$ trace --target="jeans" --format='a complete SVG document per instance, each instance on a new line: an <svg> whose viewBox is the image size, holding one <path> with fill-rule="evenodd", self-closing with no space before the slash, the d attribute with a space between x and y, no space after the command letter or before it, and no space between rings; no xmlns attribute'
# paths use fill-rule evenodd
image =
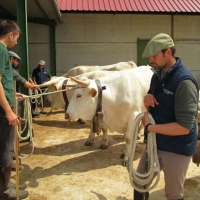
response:
<svg viewBox="0 0 200 200"><path fill-rule="evenodd" d="M4 110L0 107L0 166L10 166L11 162L12 153L14 144L15 132L14 127L13 125L9 125L8 121L5 114Z"/></svg>

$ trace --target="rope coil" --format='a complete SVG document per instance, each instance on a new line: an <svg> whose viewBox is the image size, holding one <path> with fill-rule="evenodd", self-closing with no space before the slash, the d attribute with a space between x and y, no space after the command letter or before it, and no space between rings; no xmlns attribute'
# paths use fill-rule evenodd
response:
<svg viewBox="0 0 200 200"><path fill-rule="evenodd" d="M23 95L24 99L23 104L24 109L22 115L22 117L20 117L20 121L24 124L23 129L19 130L18 128L18 137L22 140L27 140L29 137L32 144L32 148L31 153L27 156L22 156L24 157L18 156L21 159L25 159L29 157L33 154L34 148L33 136L32 119L31 103L36 103L36 110L37 108L37 104L41 104L42 107L43 105L43 101L42 96L50 94L52 94L65 91L70 90L69 88L52 92L47 92L49 88L48 86L43 93L39 90L39 92L36 88L35 90L32 94L32 90L29 89L29 96L25 95ZM27 133L25 137L22 137L22 133L27 129L25 128L28 128Z"/></svg>
<svg viewBox="0 0 200 200"><path fill-rule="evenodd" d="M151 190L156 187L159 181L160 177L160 168L157 154L156 135L155 133L149 132L146 147L146 157L148 164L146 167L146 173L140 173L136 171L133 167L133 159L134 159L137 140L137 135L139 131L139 126L140 122L144 115L144 113L139 113L135 119L133 128L130 140L131 151L127 162L127 169L129 173L129 177L132 187L139 192L144 193L142 192L147 192ZM154 120L150 114L148 114L149 119L151 124L155 124Z"/></svg>
<svg viewBox="0 0 200 200"><path fill-rule="evenodd" d="M32 155L34 150L33 137L32 121L32 117L31 106L30 101L28 96L23 95L24 99L25 98L23 102L23 108L24 108L23 112L22 117L20 117L21 124L20 127L17 132L18 132L18 137L22 140L28 140L26 139L30 138L30 142L32 143L32 147L31 152L28 156L17 156L21 159L25 159L29 157L30 157L31 153ZM22 137L22 133L26 130L27 127L27 133L25 137ZM21 125L23 124L23 129L21 129Z"/></svg>

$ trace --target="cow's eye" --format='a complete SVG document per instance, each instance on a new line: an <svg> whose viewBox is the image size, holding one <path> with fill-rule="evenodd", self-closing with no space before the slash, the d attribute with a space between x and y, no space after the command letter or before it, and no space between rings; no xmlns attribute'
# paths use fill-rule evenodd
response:
<svg viewBox="0 0 200 200"><path fill-rule="evenodd" d="M76 98L79 98L83 96L79 94L78 93Z"/></svg>

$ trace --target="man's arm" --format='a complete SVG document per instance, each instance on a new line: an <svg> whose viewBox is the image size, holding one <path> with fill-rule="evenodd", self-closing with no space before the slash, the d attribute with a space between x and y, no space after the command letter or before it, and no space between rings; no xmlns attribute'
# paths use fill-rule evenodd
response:
<svg viewBox="0 0 200 200"><path fill-rule="evenodd" d="M32 73L32 80L34 84L37 84L36 79L36 75L35 68Z"/></svg>
<svg viewBox="0 0 200 200"><path fill-rule="evenodd" d="M1 82L2 75L0 72L0 95L1 93L0 98L0 105L5 112L6 114L6 118L8 119L9 123L9 125L14 125L19 124L19 122L18 118L13 111L10 106L6 98L2 83Z"/></svg>
<svg viewBox="0 0 200 200"><path fill-rule="evenodd" d="M28 81L27 80L24 84L24 87L32 89L33 88L35 88L35 84Z"/></svg>
<svg viewBox="0 0 200 200"><path fill-rule="evenodd" d="M165 135L174 136L183 135L187 135L192 127L196 119L195 119L197 111L198 99L197 89L194 83L190 80L186 80L179 84L177 88L175 95L175 108L176 122L164 124L149 125L148 130L148 131L158 133ZM150 95L146 96L145 97L144 101L146 106L152 106L152 102L155 102L153 95L149 96ZM146 113L143 119L143 124L144 126L148 124L149 123L149 119ZM146 97L151 97L151 99L150 99Z"/></svg>

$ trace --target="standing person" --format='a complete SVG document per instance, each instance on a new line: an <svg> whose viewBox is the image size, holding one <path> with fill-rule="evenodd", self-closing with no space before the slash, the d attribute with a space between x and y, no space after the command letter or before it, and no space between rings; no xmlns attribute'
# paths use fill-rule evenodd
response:
<svg viewBox="0 0 200 200"><path fill-rule="evenodd" d="M35 84L39 84L38 85L48 81L50 78L51 80L51 75L49 71L43 66L45 66L45 62L44 60L40 60L38 63L38 66L33 70L32 75L32 79ZM44 105L41 109L41 113L44 114L45 114L44 107ZM36 106L35 104L32 104L33 108L34 110ZM44 92L46 88L42 88L42 90L41 88L42 92ZM44 102L44 95L43 97L43 104Z"/></svg>
<svg viewBox="0 0 200 200"><path fill-rule="evenodd" d="M19 92L20 92L20 87L23 86L23 87L32 89L35 88L35 84L31 83L25 79L25 78L20 75L18 71L17 71L19 67L19 63L21 59L15 52L11 51L9 51L10 60L12 67L13 71L12 69L13 75L13 79L16 80L16 91ZM12 159L11 166L11 170L15 171L16 169L16 165L14 161ZM39 116L39 114L32 112L32 117ZM23 167L20 163L19 167L19 171L22 171Z"/></svg>
<svg viewBox="0 0 200 200"><path fill-rule="evenodd" d="M182 63L180 58L175 57L176 48L172 39L168 34L161 33L152 38L147 45L143 53L143 57L149 58L149 61L155 70L155 74L153 75L148 93L144 98L144 104L149 110L149 112L155 120L155 125L151 125L146 111L142 120L146 131L156 133L157 151L158 157L160 164L160 169L164 171L165 188L165 192L167 200L184 200L184 183L189 164L193 155L196 153L197 133L196 119L198 102L198 86L194 78ZM141 173L145 171L145 152L143 152L140 162L138 166L138 171ZM134 200L143 200L143 194L148 200L149 193L142 194L135 190L134 193Z"/></svg>
<svg viewBox="0 0 200 200"><path fill-rule="evenodd" d="M21 59L15 52L11 51L9 51L10 59L10 61L12 65L13 73L13 77L15 81L16 79L16 91L19 92L20 92L20 86L22 86L26 88L34 89L35 88L35 84L28 81L23 77L20 75L18 71L17 71L19 67L19 63ZM37 116L39 116L39 114L34 112L32 109L32 116L33 118Z"/></svg>
<svg viewBox="0 0 200 200"><path fill-rule="evenodd" d="M0 136L0 198L7 199L16 199L16 192L15 188L8 186L10 185L11 169L11 156L14 144L14 140L15 136L14 126L19 124L18 116L13 112L14 104L14 84L11 65L7 48L13 48L16 44L21 32L17 24L13 22L8 20L0 21L0 95L0 131L1 129ZM19 195L20 199L24 199L29 195L27 191L20 190Z"/></svg>

